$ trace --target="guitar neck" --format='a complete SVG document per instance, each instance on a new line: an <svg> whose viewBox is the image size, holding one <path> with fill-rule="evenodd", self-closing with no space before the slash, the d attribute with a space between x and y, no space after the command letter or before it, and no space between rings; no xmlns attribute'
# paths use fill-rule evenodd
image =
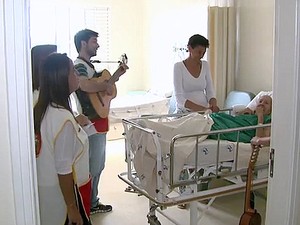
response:
<svg viewBox="0 0 300 225"><path fill-rule="evenodd" d="M109 78L108 83L113 84L117 81L118 81L119 77L123 74L118 70L121 68L117 69L117 71ZM128 60L128 58L126 54L124 54L120 57L122 58L121 61L118 61L120 67L121 65L122 64L127 64Z"/></svg>
<svg viewBox="0 0 300 225"><path fill-rule="evenodd" d="M251 191L252 175L252 168L248 167L247 173L246 190L245 195L244 212L251 212L255 211L251 208Z"/></svg>
<svg viewBox="0 0 300 225"><path fill-rule="evenodd" d="M247 174L246 189L245 196L244 211L247 212L256 212L254 211L256 210L251 208L251 202L250 204L251 198L251 192L252 180L252 176L254 168L254 166L256 162L258 155L259 151L259 147L253 147L251 157L249 163L249 165L247 170Z"/></svg>
<svg viewBox="0 0 300 225"><path fill-rule="evenodd" d="M114 73L110 78L108 81L110 84L113 84L119 79L120 75L116 73Z"/></svg>

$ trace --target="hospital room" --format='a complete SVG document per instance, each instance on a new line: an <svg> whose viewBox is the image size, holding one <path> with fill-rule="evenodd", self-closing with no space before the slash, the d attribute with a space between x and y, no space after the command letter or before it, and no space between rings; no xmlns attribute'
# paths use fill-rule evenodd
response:
<svg viewBox="0 0 300 225"><path fill-rule="evenodd" d="M268 95L272 104L274 79L275 29L275 2L271 0L262 1L254 0L164 0L131 0L123 1L111 0L59 1L31 0L28 8L30 25L28 42L31 50L36 46L47 48L51 45L59 53L66 53L71 60L79 59L74 43L74 36L78 31L87 28L99 33L98 40L99 48L91 59L96 72L107 71L110 77L123 63L128 67L126 73L119 78L115 84L116 95L108 102L105 167L101 174L98 186L98 201L104 209L91 214L89 224L97 225L128 224L173 225L193 225L202 224L209 225L246 224L241 222L245 215L260 221L253 224L265 224L267 216L268 177L273 175L273 160L268 161L274 152L270 147L270 141L266 144L250 144L258 130L271 130L271 110L267 122L258 122L235 128L230 127L213 130L213 124L218 123L212 114L224 114L233 120L245 109L256 106L262 103L262 97ZM202 60L208 62L213 86L220 111L186 112L179 116L174 110L177 106L173 79L174 65L187 59L190 53L188 41L195 34L200 34L210 41ZM75 94L71 99L72 109L75 114L82 113ZM32 75L33 100L30 104L35 105L36 77ZM248 141L242 141L244 133L249 130L254 134ZM83 129L88 133L95 123L92 119ZM220 139L228 133L234 133L234 140Z"/></svg>

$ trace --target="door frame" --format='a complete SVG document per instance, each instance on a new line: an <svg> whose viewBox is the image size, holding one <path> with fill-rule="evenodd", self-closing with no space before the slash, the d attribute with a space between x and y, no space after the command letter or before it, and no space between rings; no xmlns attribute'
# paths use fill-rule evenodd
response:
<svg viewBox="0 0 300 225"><path fill-rule="evenodd" d="M2 157L2 164L10 166L10 168L5 168L5 173L11 183L7 184L0 183L6 187L12 186L12 189L5 190L1 195L6 194L4 198L9 201L9 205L13 207L9 209L9 214L0 220L6 224L29 225L40 225L39 218L38 195L37 182L36 163L34 147L32 87L30 53L30 47L29 4L29 0L3 0L0 4L0 13L1 17L0 28L0 43L1 81L2 79L1 88L4 94L1 97L0 105L1 109L2 126L6 135L0 137L1 143L5 154L1 153Z"/></svg>
<svg viewBox="0 0 300 225"><path fill-rule="evenodd" d="M274 58L273 95L273 101L271 147L275 150L274 173L274 178L269 177L266 219L266 225L280 224L285 225L300 225L300 219L299 208L300 204L300 195L299 191L300 185L299 173L300 169L299 157L300 137L300 102L299 98L300 94L300 84L299 55L300 51L299 44L299 19L299 0L275 0L275 13Z"/></svg>
<svg viewBox="0 0 300 225"><path fill-rule="evenodd" d="M300 117L298 113L300 109L299 98L300 94L299 54L299 17L299 0L275 0L275 35L273 95L272 136L271 147L275 149L274 177L269 179L266 219L266 225L280 224L299 225L300 216L298 212L300 201L300 181L299 177L300 165L299 161L300 133ZM5 51L0 52L6 71L8 103L7 119L9 124L9 130L12 171L13 187L16 224L40 224L39 219L37 183L36 171L35 167L33 127L32 108L32 99L29 38L29 0L3 0L0 6L0 11L4 13L4 26L3 41Z"/></svg>

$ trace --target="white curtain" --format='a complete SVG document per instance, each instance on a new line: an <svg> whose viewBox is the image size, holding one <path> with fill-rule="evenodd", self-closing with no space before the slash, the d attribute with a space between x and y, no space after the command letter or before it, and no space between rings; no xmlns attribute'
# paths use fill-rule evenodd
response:
<svg viewBox="0 0 300 225"><path fill-rule="evenodd" d="M235 0L208 0L208 5L211 7L215 6L220 7L234 7Z"/></svg>
<svg viewBox="0 0 300 225"><path fill-rule="evenodd" d="M210 41L210 47L208 59L210 64L211 70L212 75L215 87L217 100L219 106L223 107L225 99L227 95L230 91L234 90L235 86L235 78L236 56L236 12L234 2L234 0L210 0L208 10L208 37Z"/></svg>

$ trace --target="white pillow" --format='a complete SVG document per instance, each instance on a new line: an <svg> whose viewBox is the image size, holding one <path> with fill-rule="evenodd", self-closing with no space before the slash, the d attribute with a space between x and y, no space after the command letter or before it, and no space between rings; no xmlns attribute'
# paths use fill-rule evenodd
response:
<svg viewBox="0 0 300 225"><path fill-rule="evenodd" d="M233 105L232 110L232 115L237 115L244 110L245 110L246 106L244 105L236 104L238 105Z"/></svg>
<svg viewBox="0 0 300 225"><path fill-rule="evenodd" d="M247 106L247 108L251 109L252 111L255 110L257 105L258 105L260 97L266 95L270 96L272 99L272 91L262 91L258 93L254 98Z"/></svg>

